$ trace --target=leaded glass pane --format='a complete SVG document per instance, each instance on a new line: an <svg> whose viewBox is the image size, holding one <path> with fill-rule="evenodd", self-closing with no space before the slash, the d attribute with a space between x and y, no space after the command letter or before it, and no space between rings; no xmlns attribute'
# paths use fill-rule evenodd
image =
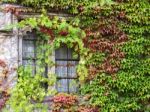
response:
<svg viewBox="0 0 150 112"><path fill-rule="evenodd" d="M67 51L66 47L62 47L58 49L57 49L55 53L56 57L56 59L67 59Z"/></svg>
<svg viewBox="0 0 150 112"><path fill-rule="evenodd" d="M73 59L73 50L72 49L68 49L68 59Z"/></svg>
<svg viewBox="0 0 150 112"><path fill-rule="evenodd" d="M68 76L72 78L76 78L77 77L76 72L76 67L78 63L78 61L68 61Z"/></svg>
<svg viewBox="0 0 150 112"><path fill-rule="evenodd" d="M73 59L78 60L79 59L79 55L77 54L74 53L76 52L72 51L74 50L69 48L68 51L68 59ZM75 55L74 56L74 54L75 54Z"/></svg>
<svg viewBox="0 0 150 112"><path fill-rule="evenodd" d="M77 89L78 85L76 80L74 79L69 79L69 92L72 93L77 92Z"/></svg>
<svg viewBox="0 0 150 112"><path fill-rule="evenodd" d="M22 62L24 67L29 67L27 66L31 67L33 75L34 73L35 75L35 68L36 70L35 66L36 68L36 62L33 60L23 60L23 62Z"/></svg>
<svg viewBox="0 0 150 112"><path fill-rule="evenodd" d="M27 39L30 40L35 40L35 32L34 31L32 32L28 32L30 31L26 32L26 36L25 34L23 38L27 40Z"/></svg>
<svg viewBox="0 0 150 112"><path fill-rule="evenodd" d="M35 42L33 41L28 41L24 40L23 43L23 58L34 58L35 56Z"/></svg>
<svg viewBox="0 0 150 112"><path fill-rule="evenodd" d="M57 82L57 91L60 92L68 92L68 83L67 79L59 79Z"/></svg>
<svg viewBox="0 0 150 112"><path fill-rule="evenodd" d="M56 61L56 73L58 77L67 77L67 61Z"/></svg>
<svg viewBox="0 0 150 112"><path fill-rule="evenodd" d="M28 34L23 36L22 45L22 60L23 58L22 62L23 66L27 67L25 66L31 66L32 72L33 70L33 76L36 72L36 63L35 48L35 41L36 43L35 34L32 32L28 32L26 33Z"/></svg>

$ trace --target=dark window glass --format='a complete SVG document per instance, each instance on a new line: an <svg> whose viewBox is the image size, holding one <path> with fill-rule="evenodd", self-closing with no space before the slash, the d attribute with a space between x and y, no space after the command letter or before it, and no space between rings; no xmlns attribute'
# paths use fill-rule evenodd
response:
<svg viewBox="0 0 150 112"><path fill-rule="evenodd" d="M36 59L37 61L36 56L36 41L35 34L32 32L27 32L27 34L23 37L22 46L22 62L23 66L31 66L32 68L33 74L35 74L36 70Z"/></svg>
<svg viewBox="0 0 150 112"><path fill-rule="evenodd" d="M60 48L55 51L55 60L56 66L55 71L57 75L57 80L56 87L58 92L63 92L72 93L77 92L77 88L78 86L77 82L76 65L78 64L79 58L73 58L73 50L64 46Z"/></svg>

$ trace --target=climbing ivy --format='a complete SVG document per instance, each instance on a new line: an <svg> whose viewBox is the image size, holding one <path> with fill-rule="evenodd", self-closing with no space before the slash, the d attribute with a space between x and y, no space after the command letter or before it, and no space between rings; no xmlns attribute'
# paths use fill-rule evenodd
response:
<svg viewBox="0 0 150 112"><path fill-rule="evenodd" d="M55 74L48 73L48 78L43 77L44 72L45 68L43 67L48 66L46 67L50 68L56 65L50 57L56 49L60 48L63 43L69 47L74 49L74 57L80 55L80 60L77 69L78 75L80 82L83 82L88 75L88 70L85 64L85 61L88 60L89 56L88 54L89 50L88 49L84 47L84 44L82 40L86 35L84 31L79 28L74 26L67 23L65 19L60 20L57 16L51 19L48 16L42 15L38 18L29 18L25 20L22 20L16 27L22 28L27 27L31 27L31 28L36 30L37 37L37 41L36 44L38 45L37 48L36 53L38 61L37 62L37 66L38 68L35 75L33 77L33 71L29 68L33 68L31 66L27 67L22 67L18 69L18 82L15 88L13 89L12 94L8 103L11 107L13 110L18 112L23 111L27 112L30 111L34 111L35 107L36 109L39 108L43 110L41 111L47 111L44 109L48 109L44 106L43 106L42 102L46 96L51 95L55 92L53 91L46 91L43 86L42 88L42 83L48 83L48 87L54 86L55 80L54 80L56 76ZM75 23L76 25L79 23ZM30 86L27 85L30 84ZM29 105L31 106L26 106Z"/></svg>
<svg viewBox="0 0 150 112"><path fill-rule="evenodd" d="M32 12L37 10L35 9L42 9L38 11L40 12L43 10L50 11L55 13L60 12L71 14L73 17L67 22L66 20L57 18L51 19L47 16L47 12L39 18L29 18L19 23L18 27L22 27L29 26L37 30L41 36L40 40L46 40L47 43L45 48L48 52L46 55L48 58L52 51L60 47L62 43L66 44L69 47L75 49L75 54L80 54L80 61L77 70L78 75L81 82L81 95L85 96L87 104L91 106L99 108L99 111L106 112L146 112L150 111L149 100L150 102L150 76L150 39L149 35L150 25L150 4L149 0L113 0L113 2L107 0L93 0L89 1L85 0L70 0L66 1L62 0L53 1L49 0L44 1L34 0L30 1L26 0L22 1L23 0L18 1L12 0L8 1L2 0L6 2L19 4L33 8ZM53 67L53 64L47 60L41 61ZM19 16L19 13L15 12L19 10L14 10L12 12ZM81 109L80 112L87 112L87 109ZM5 11L11 11L13 8L10 8ZM41 60L44 59L42 55ZM107 4L109 1L111 4Z"/></svg>
<svg viewBox="0 0 150 112"><path fill-rule="evenodd" d="M150 4L148 0L135 1L131 0L116 0L117 4L112 6L112 11L106 10L101 11L102 16L100 16L99 23L96 27L88 29L87 31L90 37L88 37L87 41L89 41L89 45L88 45L93 51L96 57L99 50L100 58L92 57L93 64L90 71L92 71L91 74L94 73L96 74L96 77L90 81L90 86L88 80L82 88L82 94L90 94L89 102L93 105L100 107L102 112L109 112L107 111L116 112L129 112L138 111L147 112L150 110L149 106L150 92L150 83L149 85L150 79L149 75L150 73L150 67L149 63L150 57L149 51L150 47L149 26L150 22L149 17L149 10ZM88 38L92 38L90 42Z"/></svg>
<svg viewBox="0 0 150 112"><path fill-rule="evenodd" d="M43 88L42 84L46 83L50 86L52 86L55 81L55 77L53 76L46 78L45 78L40 74L41 69L37 71L37 72L34 77L33 74L33 72L30 66L28 67L20 67L18 70L18 80L17 84L13 89L11 93L11 96L8 102L7 101L7 106L8 104L10 108L4 108L3 111L10 111L10 109L16 112L22 112L20 111L27 112L31 112L35 110L39 110L43 112L46 112L48 107L47 106L43 104L43 99L47 96L51 95L55 93L55 90L48 90L46 93L44 86Z"/></svg>
<svg viewBox="0 0 150 112"><path fill-rule="evenodd" d="M33 11L37 10L38 8L38 11L41 11L43 8L48 10L48 11L52 10L51 11L61 12L65 11L65 12L74 14L91 12L90 10L93 8L98 7L105 5L109 5L113 3L111 0L90 0L92 1L84 0L44 0L46 1L38 0L1 0L4 2L9 3L13 3L25 6L32 7ZM94 8L93 10L95 10Z"/></svg>

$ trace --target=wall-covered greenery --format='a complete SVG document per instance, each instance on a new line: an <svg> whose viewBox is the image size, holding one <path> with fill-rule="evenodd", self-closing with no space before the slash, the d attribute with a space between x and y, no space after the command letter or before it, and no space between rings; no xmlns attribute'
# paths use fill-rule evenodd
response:
<svg viewBox="0 0 150 112"><path fill-rule="evenodd" d="M92 104L100 107L102 112L109 112L107 111L116 112L116 111L123 112L128 112L141 111L146 112L150 111L149 103L150 97L150 76L149 78L150 72L150 38L149 33L150 29L150 21L149 17L150 13L150 2L147 0L137 0L139 1L133 0L122 0L118 0L117 4L113 6L110 11L106 10L102 10L97 24L92 26L93 33L98 33L87 39L89 43L89 47L93 52L94 54L90 62L91 63L93 62L91 69L93 75L93 67L97 75L93 79L89 86L89 82L82 87L82 94L90 94L91 96L89 100Z"/></svg>
<svg viewBox="0 0 150 112"><path fill-rule="evenodd" d="M59 22L54 20L49 20L44 17L40 20L34 18L26 20L19 25L27 24L35 28L42 28L41 30L44 34L48 34L53 41L51 41L56 48L60 46L60 43L64 43L71 47L75 47L77 52L82 56L80 63L77 70L80 77L81 83L81 93L87 101L80 108L85 107L88 109L81 109L77 111L82 112L93 112L97 111L106 112L150 112L150 44L150 0L114 0L113 2L109 0L67 0L69 1L61 0L40 0L19 0L17 1L9 0L9 2L14 2L26 6L33 7L34 12L38 8L44 9L48 11L61 12L72 14L75 18L71 18L71 22L69 24L64 21ZM89 108L92 106L99 109L90 110ZM83 30L86 34L83 33L79 34ZM73 97L73 102L76 103L75 99ZM64 95L65 98L71 97ZM2 1L8 2L8 0L4 0ZM53 35L55 37L52 39ZM72 104L70 107L74 106ZM77 28L80 27L81 29Z"/></svg>

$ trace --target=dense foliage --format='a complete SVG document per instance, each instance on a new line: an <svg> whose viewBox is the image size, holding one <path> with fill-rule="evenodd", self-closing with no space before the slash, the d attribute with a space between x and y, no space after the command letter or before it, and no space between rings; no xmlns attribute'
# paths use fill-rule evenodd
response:
<svg viewBox="0 0 150 112"><path fill-rule="evenodd" d="M64 2L64 0L56 1L41 1L37 0L27 1L29 0L15 2L26 6L33 7L34 11L37 8L43 8L49 12L51 8L55 12L66 12L75 16L75 19L71 17L71 21L69 24L63 20L60 23L58 19L51 20L44 16L42 19L31 18L24 21L20 23L20 27L26 25L30 25L31 27L39 29L43 33L44 37L40 39L45 39L47 36L51 38L46 40L50 41L49 44L55 48L53 49L60 47L61 43L65 43L70 47L74 47L76 52L80 54L81 58L80 63L77 70L79 77L82 83L81 86L81 94L86 97L87 104L92 106L97 107L103 112L146 112L150 111L150 70L150 26L150 4L149 0L114 0L113 4L107 5L108 0L107 1L101 0L99 2L96 0L92 0L87 2L86 0L77 0ZM78 33L84 30L86 34L82 33ZM67 101L68 96L63 95L66 99ZM86 109L82 112L87 112ZM56 104L61 102L57 101ZM9 1L13 3L13 0ZM91 110L90 112L95 112Z"/></svg>
<svg viewBox="0 0 150 112"><path fill-rule="evenodd" d="M27 112L32 112L36 109L41 110L43 112L47 112L47 106L42 103L45 96L51 95L55 93L55 91L53 89L45 91L45 88L41 85L47 82L49 82L48 85L51 86L55 81L55 77L51 77L45 78L38 72L34 77L32 72L31 67L27 67L27 68L20 67L18 70L18 81L16 87L14 87L11 93L11 96L7 104L9 104L9 105L13 111L18 112L22 112L20 111ZM6 108L2 111L10 111L10 108Z"/></svg>
<svg viewBox="0 0 150 112"><path fill-rule="evenodd" d="M98 6L109 5L110 3L114 3L110 0L89 0L91 1L87 0L43 0L45 1L41 0L1 0L5 3L13 3L29 7L32 7L33 11L36 11L36 13L38 8L39 13L44 7L44 9L48 9L46 10L53 12L51 11L58 12L63 12L65 11L67 13L77 14L83 12L84 10L84 12L88 11L88 13L91 9L93 10L95 10L91 8L94 8Z"/></svg>
<svg viewBox="0 0 150 112"><path fill-rule="evenodd" d="M90 94L91 96L90 100L91 104L96 105L100 107L102 112L113 111L124 111L128 112L139 111L149 111L150 89L150 76L149 78L150 72L150 47L149 26L150 22L149 18L150 10L150 5L149 1L145 0L139 1L133 1L118 1L118 4L112 7L112 11L106 12L106 10L101 11L102 16L100 18L97 24L92 26L88 32L90 35L88 39L87 38L88 43L88 47L92 50L94 55L91 59L89 66L91 65L91 71L92 71L90 76L96 73L96 77L91 81L90 86L88 82L84 87L83 85L82 90L83 94Z"/></svg>

